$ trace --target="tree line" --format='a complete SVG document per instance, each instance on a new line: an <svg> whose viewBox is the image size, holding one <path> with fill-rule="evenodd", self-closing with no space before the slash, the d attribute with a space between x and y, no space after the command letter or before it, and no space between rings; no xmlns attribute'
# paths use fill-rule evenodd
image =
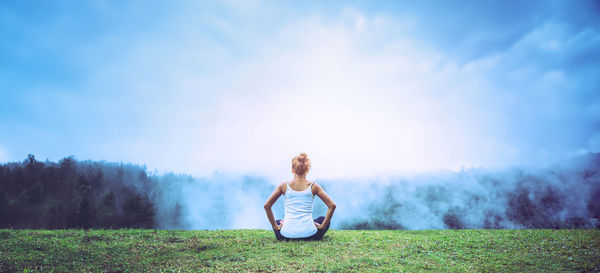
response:
<svg viewBox="0 0 600 273"><path fill-rule="evenodd" d="M57 162L39 161L30 153L23 162L7 163L0 165L0 228L19 228L52 229L77 228L103 228L107 229L124 228L154 228L156 225L154 204L151 199L158 182L147 174L145 167L131 164L84 161L78 161L71 156Z"/></svg>

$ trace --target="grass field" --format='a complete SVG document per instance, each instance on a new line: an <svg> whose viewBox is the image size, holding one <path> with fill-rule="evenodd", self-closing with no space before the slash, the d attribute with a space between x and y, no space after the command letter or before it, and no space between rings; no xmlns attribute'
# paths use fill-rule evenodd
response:
<svg viewBox="0 0 600 273"><path fill-rule="evenodd" d="M600 230L436 230L414 231L350 231L330 230L323 241L301 242L280 242L275 240L272 232L260 230L188 231L148 230L18 230L0 229L0 272L29 272L33 271L54 272L127 272L232 271L329 271L340 272L389 271L480 272L493 271L516 272L600 272Z"/></svg>

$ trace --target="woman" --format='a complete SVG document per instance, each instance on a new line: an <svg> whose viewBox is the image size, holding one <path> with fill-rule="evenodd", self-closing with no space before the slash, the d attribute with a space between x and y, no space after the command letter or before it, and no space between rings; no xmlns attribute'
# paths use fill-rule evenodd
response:
<svg viewBox="0 0 600 273"><path fill-rule="evenodd" d="M332 200L318 184L311 182L306 179L306 175L311 167L310 161L305 153L302 153L292 159L292 172L294 175L294 179L288 182L283 182L278 186L267 200L264 206L267 216L278 240L287 240L291 239L302 240L321 240L329 227L330 221L336 206ZM316 219L312 220L313 205L313 201L316 194L327 205L328 209L326 216L322 216ZM273 205L281 195L284 195L285 216L283 220L275 220L271 209Z"/></svg>

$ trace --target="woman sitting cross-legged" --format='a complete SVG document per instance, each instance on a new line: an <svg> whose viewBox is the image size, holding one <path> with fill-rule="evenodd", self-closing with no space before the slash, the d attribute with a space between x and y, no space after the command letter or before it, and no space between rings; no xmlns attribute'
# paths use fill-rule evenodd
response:
<svg viewBox="0 0 600 273"><path fill-rule="evenodd" d="M330 221L336 206L332 200L318 184L311 182L306 179L306 175L311 166L310 161L304 152L292 159L292 172L295 178L291 181L280 183L267 200L264 206L267 216L278 240L321 240L329 228ZM321 216L313 220L312 216L313 210L313 201L316 194L327 205L328 209L325 217ZM273 205L281 195L284 195L284 202L285 212L284 219L275 221L272 210Z"/></svg>

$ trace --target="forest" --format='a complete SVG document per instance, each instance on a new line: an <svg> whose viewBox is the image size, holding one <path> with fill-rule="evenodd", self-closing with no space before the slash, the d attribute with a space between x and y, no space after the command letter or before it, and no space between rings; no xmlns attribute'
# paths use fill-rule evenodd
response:
<svg viewBox="0 0 600 273"><path fill-rule="evenodd" d="M129 164L83 161L78 161L71 156L63 159L57 163L48 161L40 162L30 153L22 163L7 163L0 166L0 228L20 228L53 229L76 228L103 228L107 229L124 228L153 228L155 224L155 211L150 189L154 188L157 182L148 176L145 167Z"/></svg>
<svg viewBox="0 0 600 273"><path fill-rule="evenodd" d="M216 172L204 178L181 174L151 172L139 165L100 161L78 161L72 155L56 162L38 160L31 153L24 161L0 164L0 228L64 229L69 228L101 228L108 229L131 228L176 229L270 229L262 206L277 182L257 175ZM600 228L600 154L590 153L537 168L516 167L492 170L483 168L476 168L408 176L325 179L315 178L338 206L332 221L332 229L475 229ZM281 220L283 212L283 196L274 204L273 211L276 218ZM320 200L315 199L313 216L324 215L326 208Z"/></svg>

